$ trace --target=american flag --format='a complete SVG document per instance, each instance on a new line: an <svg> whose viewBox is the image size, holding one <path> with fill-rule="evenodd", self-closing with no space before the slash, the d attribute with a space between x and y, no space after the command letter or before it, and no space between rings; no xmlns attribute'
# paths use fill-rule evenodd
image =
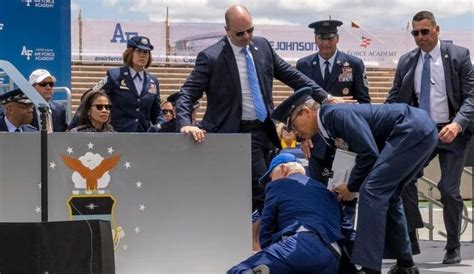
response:
<svg viewBox="0 0 474 274"><path fill-rule="evenodd" d="M371 38L364 36L363 35L361 39L362 39L360 46L366 48L367 48L368 45L369 47L371 40Z"/></svg>

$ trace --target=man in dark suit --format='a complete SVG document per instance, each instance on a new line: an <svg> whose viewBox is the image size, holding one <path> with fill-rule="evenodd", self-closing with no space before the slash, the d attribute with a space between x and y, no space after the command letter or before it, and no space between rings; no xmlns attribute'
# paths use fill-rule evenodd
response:
<svg viewBox="0 0 474 274"><path fill-rule="evenodd" d="M37 69L30 74L29 78L29 82L48 103L50 107L51 111L50 116L48 116L48 120L47 128L49 132L63 132L67 129L66 110L64 105L56 102L52 100L53 92L54 94L53 88L57 79L52 75L45 69ZM40 113L35 108L33 112L33 117L31 125L39 129L39 121Z"/></svg>
<svg viewBox="0 0 474 274"><path fill-rule="evenodd" d="M469 125L474 119L474 76L470 56L468 49L445 42L440 41L438 37L440 30L432 13L427 11L421 11L415 15L412 21L412 34L418 47L400 58L392 88L386 101L388 103L400 102L409 104L425 110L437 124L439 135L438 145L429 160L438 155L442 174L438 187L440 191L443 205L443 214L447 235L446 252L443 261L446 264L460 263L461 259L460 248L460 229L463 203L460 191L460 184L461 176L467 154L467 146L472 134ZM405 191L403 195L404 203L411 239L417 246L416 229L423 226L418 207L417 186L412 184Z"/></svg>
<svg viewBox="0 0 474 274"><path fill-rule="evenodd" d="M272 118L279 121L287 121L290 127L294 128L301 138L310 138L319 133L329 145L338 144L340 148L357 153L355 164L346 183L341 181L334 189L341 200L352 200L359 191L358 225L351 260L353 264L363 265L362 273L380 273L383 257L397 259L397 263L388 273L420 273L413 262L401 197L402 190L420 171L436 145L437 139L437 131L435 125L424 111L401 104L388 105L354 104L320 105L311 98L311 90L305 89L296 92L278 106L272 114Z"/></svg>
<svg viewBox="0 0 474 274"><path fill-rule="evenodd" d="M231 269L226 273L247 273L251 270L266 269L271 273L303 273L332 274L337 273L339 263L340 251L336 242L341 239L339 206L335 194L329 191L319 182L304 175L305 169L294 155L289 153L282 153L273 159L268 170L259 181L263 185L267 185L260 232L260 240L263 250L252 256Z"/></svg>
<svg viewBox="0 0 474 274"><path fill-rule="evenodd" d="M16 89L3 94L0 96L0 100L2 103L5 112L0 115L0 132L34 132L38 130L30 125L32 118L33 108L33 104L25 94L19 89Z"/></svg>
<svg viewBox="0 0 474 274"><path fill-rule="evenodd" d="M198 143L204 141L204 132L221 133L251 133L252 143L252 181L253 209L261 209L263 204L263 191L258 184L258 178L265 172L272 148L270 144L280 148L279 140L274 125L269 115L273 109L272 86L274 77L295 89L307 86L312 88L315 97L318 101L341 102L341 98L331 97L321 88L311 80L293 68L276 54L267 40L261 37L253 37L254 26L249 12L244 6L236 5L229 8L225 15L227 36L198 54L194 69L182 87L178 96L176 104L178 127L182 133L191 134ZM204 95L206 91L207 101L206 112L199 126L192 125L192 114L193 104Z"/></svg>

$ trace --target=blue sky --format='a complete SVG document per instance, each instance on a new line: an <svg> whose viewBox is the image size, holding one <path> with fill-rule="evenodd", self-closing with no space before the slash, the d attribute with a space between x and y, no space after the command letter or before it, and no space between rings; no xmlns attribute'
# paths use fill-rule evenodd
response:
<svg viewBox="0 0 474 274"><path fill-rule="evenodd" d="M329 17L340 20L347 24L352 20L357 21L362 27L380 30L398 29L405 28L415 13L421 10L428 10L434 13L442 31L474 31L474 5L472 0L394 0L390 1L378 0L243 0L239 1L223 0L71 0L72 8L72 18L77 18L78 9L82 10L82 18L91 19L137 20L146 21L165 21L166 7L169 7L171 22L224 22L223 15L226 9L233 4L242 4L248 7L256 24L287 24L306 25L314 21L325 19Z"/></svg>

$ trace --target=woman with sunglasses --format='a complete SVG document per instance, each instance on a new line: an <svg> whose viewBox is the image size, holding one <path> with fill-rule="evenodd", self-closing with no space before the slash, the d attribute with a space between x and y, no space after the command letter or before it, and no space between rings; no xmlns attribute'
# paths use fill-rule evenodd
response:
<svg viewBox="0 0 474 274"><path fill-rule="evenodd" d="M88 93L83 102L81 108L79 115L79 125L71 130L71 132L114 132L113 128L110 124L110 118L111 106L109 98L103 89L98 91L93 91Z"/></svg>
<svg viewBox="0 0 474 274"><path fill-rule="evenodd" d="M104 89L114 106L114 111L111 118L111 124L117 132L146 132L152 124L156 124L160 115L160 103L159 82L157 78L148 73L145 69L151 65L152 59L151 52L153 48L150 41L147 37L139 36L135 36L128 40L127 47L123 54L123 59L125 66L118 68L114 68L107 71L107 76L94 87L93 90Z"/></svg>

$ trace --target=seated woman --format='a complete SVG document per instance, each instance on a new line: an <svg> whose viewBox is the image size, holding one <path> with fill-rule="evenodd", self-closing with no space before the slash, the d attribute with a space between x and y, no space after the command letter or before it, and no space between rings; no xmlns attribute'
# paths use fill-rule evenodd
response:
<svg viewBox="0 0 474 274"><path fill-rule="evenodd" d="M291 130L288 129L285 124L281 123L279 123L276 127L277 131L281 144L282 149L281 149L279 153L290 153L296 156L301 162L304 167L307 168L307 161L305 158L304 154L298 141L297 138L295 131Z"/></svg>
<svg viewBox="0 0 474 274"><path fill-rule="evenodd" d="M288 129L283 123L279 123L277 126L277 132L281 143L282 149L291 148L295 148L297 145L296 135L294 131Z"/></svg>
<svg viewBox="0 0 474 274"><path fill-rule="evenodd" d="M110 115L111 107L110 100L106 93L102 90L89 92L85 97L83 102L81 103L79 117L79 125L71 130L70 132L115 132L110 124Z"/></svg>

